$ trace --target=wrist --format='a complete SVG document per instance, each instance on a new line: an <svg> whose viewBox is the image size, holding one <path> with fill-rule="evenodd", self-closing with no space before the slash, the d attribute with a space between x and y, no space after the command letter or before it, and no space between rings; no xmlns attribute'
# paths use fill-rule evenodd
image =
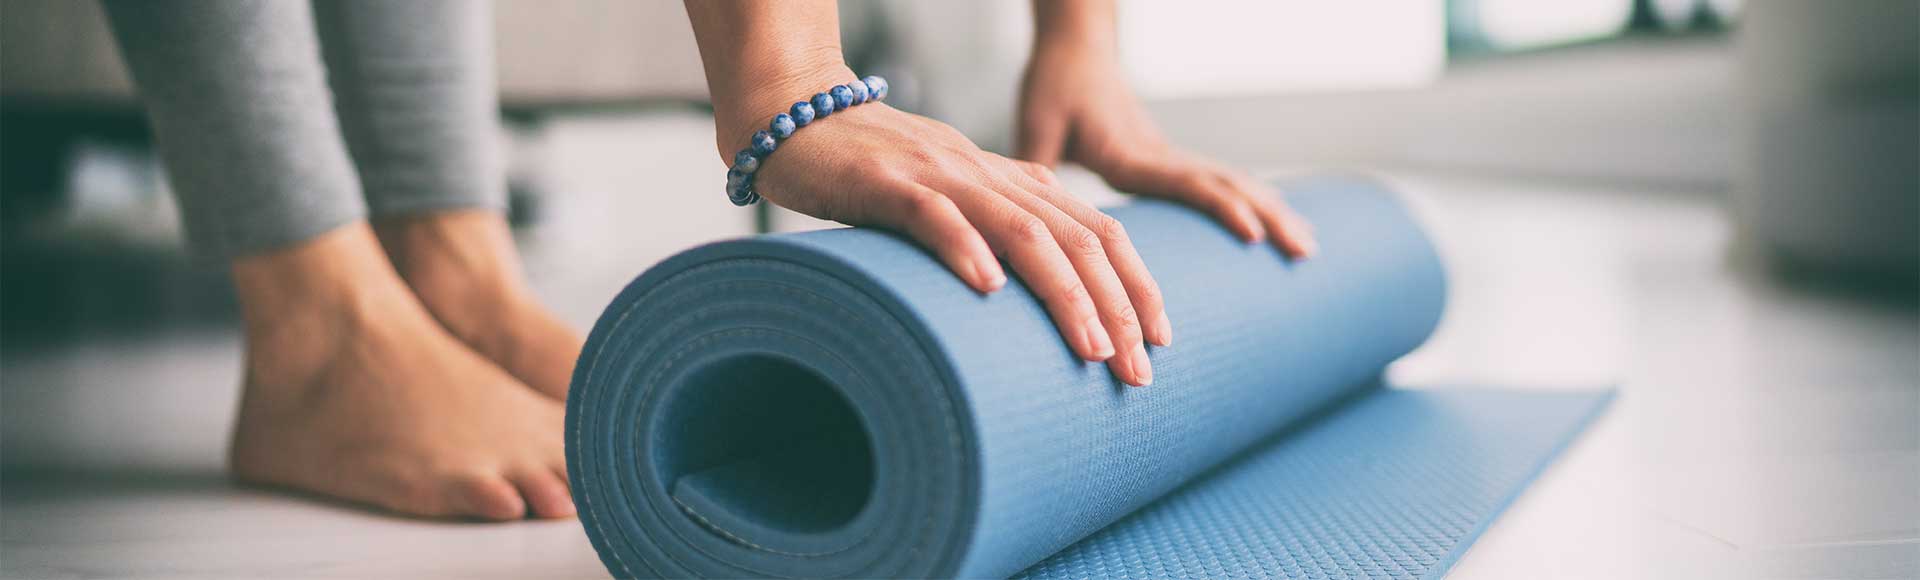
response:
<svg viewBox="0 0 1920 580"><path fill-rule="evenodd" d="M1041 63L1056 63L1071 66L1098 65L1096 66L1118 65L1118 54L1112 34L1086 33L1068 34L1051 34L1037 38L1029 57L1029 66Z"/></svg>
<svg viewBox="0 0 1920 580"><path fill-rule="evenodd" d="M1033 50L1036 59L1043 55L1100 58L1113 58L1117 50L1117 10L1112 0L1036 0L1034 4L1035 22L1035 40Z"/></svg>
<svg viewBox="0 0 1920 580"><path fill-rule="evenodd" d="M836 85L859 79L836 53L831 55L815 55L792 58L771 57L741 68L734 74L712 86L717 149L724 162L731 163L733 153L744 147L754 132L765 128L774 115L788 111L793 103L804 101Z"/></svg>

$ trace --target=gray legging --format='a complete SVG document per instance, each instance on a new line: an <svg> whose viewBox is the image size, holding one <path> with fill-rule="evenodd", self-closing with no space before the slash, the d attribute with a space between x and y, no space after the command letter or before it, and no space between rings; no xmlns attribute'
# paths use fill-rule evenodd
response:
<svg viewBox="0 0 1920 580"><path fill-rule="evenodd" d="M456 208L503 208L505 203L491 44L491 4L480 0L338 0L312 3L290 0L104 0L113 30L140 90L183 215L189 239L199 253L226 259L297 243L356 220Z"/></svg>

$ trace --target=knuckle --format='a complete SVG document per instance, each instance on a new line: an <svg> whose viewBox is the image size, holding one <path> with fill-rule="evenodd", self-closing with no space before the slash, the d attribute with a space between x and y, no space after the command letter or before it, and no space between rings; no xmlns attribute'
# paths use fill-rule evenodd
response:
<svg viewBox="0 0 1920 580"><path fill-rule="evenodd" d="M1257 193L1251 193L1245 196L1249 203L1258 209L1264 212L1276 214L1283 214L1289 211L1285 203L1280 199Z"/></svg>
<svg viewBox="0 0 1920 580"><path fill-rule="evenodd" d="M948 197L925 191L910 193L903 201L905 215L910 219L917 221L930 221L943 219L955 208L953 203Z"/></svg>
<svg viewBox="0 0 1920 580"><path fill-rule="evenodd" d="M1236 199L1232 205L1233 211L1244 219L1256 222L1261 222L1264 216L1258 207L1241 199Z"/></svg>
<svg viewBox="0 0 1920 580"><path fill-rule="evenodd" d="M1053 169L1047 167L1038 163L1023 160L1018 161L1028 174L1041 183L1049 187L1058 188L1059 184L1058 178Z"/></svg>
<svg viewBox="0 0 1920 580"><path fill-rule="evenodd" d="M1076 224L1066 231L1062 237L1061 242L1064 248L1077 254L1090 256L1092 255L1104 255L1104 246L1099 236L1090 229Z"/></svg>
<svg viewBox="0 0 1920 580"><path fill-rule="evenodd" d="M1176 178L1176 184L1182 189L1195 192L1207 193L1211 196L1218 196L1219 192L1211 176L1198 172L1187 172Z"/></svg>
<svg viewBox="0 0 1920 580"><path fill-rule="evenodd" d="M1151 308L1160 308L1163 303L1163 297L1157 285L1149 279L1143 284L1129 290L1129 294L1139 302L1147 305Z"/></svg>
<svg viewBox="0 0 1920 580"><path fill-rule="evenodd" d="M871 181L888 182L899 181L899 171L895 171L895 167L877 157L857 157L852 160L852 172Z"/></svg>
<svg viewBox="0 0 1920 580"><path fill-rule="evenodd" d="M907 159L908 166L914 174L928 176L950 176L953 172L954 166L948 152L940 149L929 147L915 147L905 152Z"/></svg>
<svg viewBox="0 0 1920 580"><path fill-rule="evenodd" d="M1107 153L1112 156L1118 161L1134 165L1160 167L1168 164L1161 160L1153 153L1126 146L1122 143L1108 138L1100 143Z"/></svg>
<svg viewBox="0 0 1920 580"><path fill-rule="evenodd" d="M1108 243L1125 244L1129 239L1124 226L1120 221L1102 213L1094 218L1090 228L1100 239Z"/></svg>
<svg viewBox="0 0 1920 580"><path fill-rule="evenodd" d="M1131 304L1124 301L1118 301L1109 308L1111 316L1118 327L1113 329L1121 332L1123 336L1132 336L1138 334L1140 325L1137 313Z"/></svg>
<svg viewBox="0 0 1920 580"><path fill-rule="evenodd" d="M1039 244L1048 241L1051 237L1051 233L1044 222L1037 217L1023 213L1021 217L1016 217L1013 221L1011 232L1013 241L1023 244Z"/></svg>
<svg viewBox="0 0 1920 580"><path fill-rule="evenodd" d="M925 147L915 147L904 151L910 161L918 165L929 166L938 165L941 161L940 156L930 149Z"/></svg>
<svg viewBox="0 0 1920 580"><path fill-rule="evenodd" d="M1256 200L1249 200L1246 205L1253 216L1267 223L1284 223L1285 219L1284 215L1274 207L1261 203Z"/></svg>
<svg viewBox="0 0 1920 580"><path fill-rule="evenodd" d="M879 188L899 190L909 190L916 182L909 170L894 166L875 166L864 169L864 178Z"/></svg>
<svg viewBox="0 0 1920 580"><path fill-rule="evenodd" d="M1227 184L1236 184L1238 181L1237 173L1233 170L1223 166L1208 163L1202 166L1202 171L1213 180L1218 183Z"/></svg>
<svg viewBox="0 0 1920 580"><path fill-rule="evenodd" d="M1056 297L1057 301L1062 304L1090 304L1091 300L1089 292L1085 284L1078 282L1072 282L1060 291Z"/></svg>
<svg viewBox="0 0 1920 580"><path fill-rule="evenodd" d="M1247 203L1235 196L1224 194L1209 194L1206 199L1208 204L1215 212L1223 217L1250 217L1252 213L1251 209Z"/></svg>

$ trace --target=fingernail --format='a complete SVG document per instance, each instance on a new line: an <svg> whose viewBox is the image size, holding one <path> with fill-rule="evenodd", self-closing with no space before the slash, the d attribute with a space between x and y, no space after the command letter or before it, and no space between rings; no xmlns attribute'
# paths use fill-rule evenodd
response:
<svg viewBox="0 0 1920 580"><path fill-rule="evenodd" d="M1303 260L1311 258L1317 254L1319 250L1317 243L1310 237L1303 236L1296 240L1296 245L1299 250L1293 257L1296 259Z"/></svg>
<svg viewBox="0 0 1920 580"><path fill-rule="evenodd" d="M1093 357L1092 360L1105 360L1114 356L1114 348L1103 326L1096 316L1087 319L1083 325L1084 343Z"/></svg>
<svg viewBox="0 0 1920 580"><path fill-rule="evenodd" d="M1153 324L1155 329L1155 337L1154 341L1157 346L1170 346L1172 339L1172 332L1170 320L1163 309L1157 316Z"/></svg>
<svg viewBox="0 0 1920 580"><path fill-rule="evenodd" d="M996 260L986 259L980 259L975 266L979 272L988 292L996 291L1003 287L1007 280L1003 270Z"/></svg>
<svg viewBox="0 0 1920 580"><path fill-rule="evenodd" d="M986 276L977 262L966 262L955 267L956 273L960 277L964 284L971 286L976 292L985 293L989 291L986 282Z"/></svg>
<svg viewBox="0 0 1920 580"><path fill-rule="evenodd" d="M1133 373L1138 382L1136 386L1142 387L1151 385L1153 378L1151 364L1144 346L1136 344L1130 358L1130 362Z"/></svg>

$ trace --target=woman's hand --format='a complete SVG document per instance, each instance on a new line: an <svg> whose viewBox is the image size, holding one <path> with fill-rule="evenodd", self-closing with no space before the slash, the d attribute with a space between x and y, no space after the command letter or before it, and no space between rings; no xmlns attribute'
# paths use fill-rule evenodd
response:
<svg viewBox="0 0 1920 580"><path fill-rule="evenodd" d="M1169 345L1172 333L1158 289L1118 222L1060 190L1049 169L987 153L947 125L893 109L882 102L870 102L817 118L782 142L755 172L754 187L767 200L815 217L902 231L930 249L969 286L984 293L999 289L1007 280L997 257L1004 257L1048 311L1073 352L1089 361L1106 361L1116 378L1139 387L1151 383L1152 371L1142 340ZM778 2L718 2L687 0L686 6L700 50L715 111L718 152L724 163L776 114L787 111L792 103L856 78L841 59L837 10L832 0L785 0Z"/></svg>
<svg viewBox="0 0 1920 580"><path fill-rule="evenodd" d="M1311 226L1285 204L1272 188L1211 160L1175 149L1166 143L1127 85L1112 52L1109 23L1076 11L1087 7L1064 3L1036 4L1039 36L1026 72L1020 107L1019 158L1054 168L1061 160L1077 162L1100 175L1116 190L1179 201L1209 212L1249 244L1267 238L1291 258L1307 258L1316 252Z"/></svg>
<svg viewBox="0 0 1920 580"><path fill-rule="evenodd" d="M1062 190L1047 168L987 152L947 125L872 101L816 120L780 144L756 173L755 187L764 198L795 211L848 224L883 227L905 233L929 249L974 290L991 293L1006 282L998 257L1004 257L1046 307L1073 352L1090 361L1106 361L1116 377L1135 386L1149 385L1153 375L1142 341L1168 345L1172 335L1158 289L1120 223ZM746 126L733 132L751 134Z"/></svg>

